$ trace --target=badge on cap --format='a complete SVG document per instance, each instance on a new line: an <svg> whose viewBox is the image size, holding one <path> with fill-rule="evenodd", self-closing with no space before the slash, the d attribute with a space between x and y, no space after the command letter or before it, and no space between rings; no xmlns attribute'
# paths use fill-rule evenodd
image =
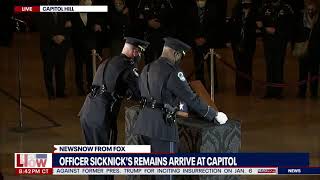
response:
<svg viewBox="0 0 320 180"><path fill-rule="evenodd" d="M181 81L186 81L186 80L182 72L180 72L179 71L178 76Z"/></svg>

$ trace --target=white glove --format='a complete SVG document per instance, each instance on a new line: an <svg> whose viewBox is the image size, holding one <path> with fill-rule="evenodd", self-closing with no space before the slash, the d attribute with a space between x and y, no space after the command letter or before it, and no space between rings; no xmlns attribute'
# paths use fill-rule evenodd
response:
<svg viewBox="0 0 320 180"><path fill-rule="evenodd" d="M215 118L216 118L217 121L221 124L225 124L227 122L228 118L225 113L222 112L218 112Z"/></svg>

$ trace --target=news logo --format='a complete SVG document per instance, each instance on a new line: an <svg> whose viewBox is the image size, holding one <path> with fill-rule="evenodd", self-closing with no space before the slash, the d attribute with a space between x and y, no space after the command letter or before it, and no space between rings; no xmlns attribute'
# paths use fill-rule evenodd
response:
<svg viewBox="0 0 320 180"><path fill-rule="evenodd" d="M33 175L36 174L52 174L52 154L50 153L15 153L15 160L14 165L15 163L16 174L20 174L18 175L25 174Z"/></svg>
<svg viewBox="0 0 320 180"><path fill-rule="evenodd" d="M258 173L268 174L272 174L277 173L277 170L275 169L266 168L262 169L258 169Z"/></svg>

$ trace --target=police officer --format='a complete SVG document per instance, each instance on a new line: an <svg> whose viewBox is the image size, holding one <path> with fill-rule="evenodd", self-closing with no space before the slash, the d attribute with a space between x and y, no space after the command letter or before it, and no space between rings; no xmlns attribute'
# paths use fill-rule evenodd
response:
<svg viewBox="0 0 320 180"><path fill-rule="evenodd" d="M124 96L138 100L140 97L140 92L138 88L138 75L136 67L137 62L141 56L141 54L147 47L149 43L132 37L127 37L121 54L112 58L112 59L104 62L100 65L94 78L91 92L88 95L79 114L80 117L81 127L84 133L86 144L91 145L99 145L116 144L117 140L117 116L121 105L121 101ZM99 176L90 176L90 179L98 179Z"/></svg>
<svg viewBox="0 0 320 180"><path fill-rule="evenodd" d="M257 21L257 25L262 29L264 38L264 50L266 62L267 82L272 83L283 83L283 70L284 62L287 46L288 41L292 34L293 21L293 10L291 6L283 0L266 0L262 8L261 21ZM273 98L282 99L282 88L268 86L264 98Z"/></svg>
<svg viewBox="0 0 320 180"><path fill-rule="evenodd" d="M176 144L178 140L178 132L175 123L175 115L180 101L184 102L192 109L208 121L218 122L223 125L228 119L224 113L215 111L214 109L210 107L193 92L187 82L182 71L179 66L181 59L190 48L190 46L180 41L180 40L169 37L164 39L165 43L161 57L155 61L145 66L139 79L139 85L142 98L143 98L142 109L139 114L133 132L138 135L141 135L141 138L144 143L151 145L151 152L176 152ZM163 175L160 179L166 179Z"/></svg>
<svg viewBox="0 0 320 180"><path fill-rule="evenodd" d="M237 70L250 76L252 76L252 65L253 57L255 52L256 44L256 11L255 4L250 0L241 0L234 9L231 21L231 25L230 29L231 33L231 39L232 45L233 55L237 69ZM236 95L241 96L246 96L251 94L252 84L251 80L246 79L242 77L237 72L235 84L236 88Z"/></svg>
<svg viewBox="0 0 320 180"><path fill-rule="evenodd" d="M163 45L163 38L167 36L171 36L175 35L176 31L175 20L174 8L174 4L169 0L139 0L138 7L137 6L138 12L138 18L140 26L140 32L144 32L143 36L146 40L146 41L150 42L150 46L146 53L145 60L145 64L147 64L158 58L161 54L162 49Z"/></svg>
<svg viewBox="0 0 320 180"><path fill-rule="evenodd" d="M44 13L39 15L40 45L40 49L44 66L44 77L48 98L50 100L54 99L55 97L60 98L65 98L65 65L66 57L68 50L70 46L70 39L71 27L72 25L70 19L66 13L59 13L53 12L51 13ZM61 5L66 1L58 0L47 0L48 5ZM55 83L53 81L53 70L55 70ZM56 89L53 85L56 84Z"/></svg>

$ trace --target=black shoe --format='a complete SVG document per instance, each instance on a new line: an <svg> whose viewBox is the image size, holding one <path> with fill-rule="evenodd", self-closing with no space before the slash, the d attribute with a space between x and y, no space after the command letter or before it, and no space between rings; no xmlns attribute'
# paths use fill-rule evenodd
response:
<svg viewBox="0 0 320 180"><path fill-rule="evenodd" d="M266 95L261 98L264 99L271 99L275 97L269 94L266 94Z"/></svg>
<svg viewBox="0 0 320 180"><path fill-rule="evenodd" d="M57 94L56 97L59 98L65 98L68 97L64 94Z"/></svg>
<svg viewBox="0 0 320 180"><path fill-rule="evenodd" d="M284 96L282 95L278 95L273 97L276 98L274 99L280 100L284 99Z"/></svg>
<svg viewBox="0 0 320 180"><path fill-rule="evenodd" d="M55 96L49 95L48 98L49 102L50 101L55 99Z"/></svg>
<svg viewBox="0 0 320 180"><path fill-rule="evenodd" d="M306 94L304 93L305 94L301 93L298 93L297 98L305 99L306 98Z"/></svg>
<svg viewBox="0 0 320 180"><path fill-rule="evenodd" d="M313 100L317 100L318 99L318 95L312 95L309 97Z"/></svg>

